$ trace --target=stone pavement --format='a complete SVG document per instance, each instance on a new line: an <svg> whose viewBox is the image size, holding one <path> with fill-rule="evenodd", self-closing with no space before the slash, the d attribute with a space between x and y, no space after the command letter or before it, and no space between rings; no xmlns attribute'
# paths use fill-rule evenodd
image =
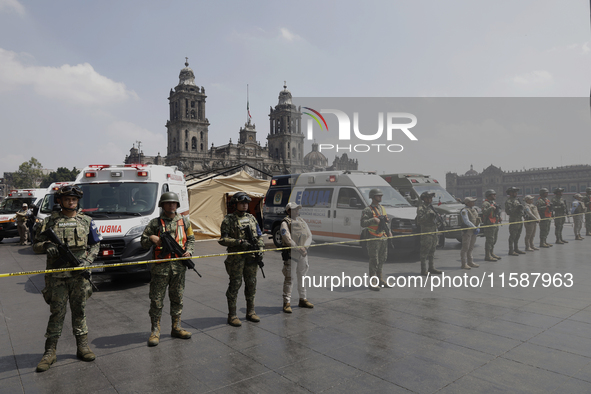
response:
<svg viewBox="0 0 591 394"><path fill-rule="evenodd" d="M184 393L225 392L247 393L308 392L338 393L345 392L490 393L591 392L591 237L575 242L571 227L565 227L565 237L570 243L516 257L507 256L508 228L503 226L495 252L504 258L497 263L482 262L484 239L478 238L475 259L481 267L467 271L459 269L459 244L452 240L436 253L436 265L462 287L430 288L431 281L423 288L385 288L375 293L364 287L310 288L308 297L316 306L310 310L295 307L291 315L281 313L282 280L280 252L268 252L265 256L267 280L259 275L256 301L260 324L244 321L245 305L242 293L239 298L239 315L244 325L238 329L227 325L225 295L227 280L222 257L195 261L203 278L189 271L184 302L183 327L193 332L191 340L171 339L167 303L160 346L146 347L150 327L148 313L148 284L128 278L110 279L95 277L100 290L89 299L87 309L90 345L98 358L89 364L77 360L68 312L63 334L58 345L58 360L47 373L35 373L35 367L42 355L49 309L41 295L43 275L0 278L0 393ZM310 276L362 276L368 266L361 248L334 246L312 247ZM0 243L0 273L34 270L44 267L44 255L34 255L30 247L17 246L12 239ZM537 273L560 274L573 273L573 287L543 287L542 277L534 288L523 281L516 287L509 287L510 273ZM383 273L409 281L420 271L416 257L410 256L387 262ZM216 253L224 250L214 241L198 243L198 254ZM460 281L475 283L485 278L482 288L465 287ZM505 274L503 288L500 275Z"/></svg>

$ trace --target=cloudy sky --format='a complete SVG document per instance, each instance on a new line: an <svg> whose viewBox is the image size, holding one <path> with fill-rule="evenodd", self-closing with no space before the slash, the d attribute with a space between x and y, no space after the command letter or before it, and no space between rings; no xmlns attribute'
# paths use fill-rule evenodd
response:
<svg viewBox="0 0 591 394"><path fill-rule="evenodd" d="M250 85L250 109L263 145L267 134L269 106L275 106L284 80L295 97L589 97L591 82L590 2L583 0L504 0L490 2L468 0L434 1L304 1L287 3L274 1L108 1L93 2L73 1L0 0L0 126L3 152L0 156L0 172L16 170L21 163L34 156L47 168L82 166L94 163L121 163L135 141L140 140L146 155L166 154L166 122L168 118L168 93L178 82L178 75L187 56L198 85L206 87L210 142L219 145L235 140L246 119L246 84ZM461 138L472 142L465 145L469 150L479 149L484 130L460 130L454 138L439 141L435 131L424 131L414 151L400 153L396 159L399 167L387 171L423 171L443 178L446 171L466 172L472 163L478 172L492 163L510 169L588 163L589 130L579 129L568 137L581 140L521 157L502 153L518 135L508 135L490 152L463 159L456 149ZM430 158L437 168L412 166L417 154Z"/></svg>

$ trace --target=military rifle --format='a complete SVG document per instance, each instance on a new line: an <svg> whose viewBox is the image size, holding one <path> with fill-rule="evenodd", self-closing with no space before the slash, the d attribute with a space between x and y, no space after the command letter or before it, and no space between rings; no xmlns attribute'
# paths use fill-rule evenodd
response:
<svg viewBox="0 0 591 394"><path fill-rule="evenodd" d="M387 234L390 232L388 226L389 219L388 219L387 215L381 215L377 217L379 220L380 221L378 225L378 233L384 232Z"/></svg>
<svg viewBox="0 0 591 394"><path fill-rule="evenodd" d="M41 235L45 236L49 241L56 245L59 253L59 258L56 263L57 263L58 268L73 267L78 267L83 266L81 262L72 252L69 248L68 245L63 243L51 228L42 232ZM86 270L82 270L80 275L85 279L87 279L94 289L99 290L92 281L90 271Z"/></svg>
<svg viewBox="0 0 591 394"><path fill-rule="evenodd" d="M262 252L259 252L258 243L253 233L252 229L249 224L241 228L245 233L247 241L250 245L249 250L255 252L255 256L254 260L249 262L250 263L254 262L260 267L263 277L266 278L263 268L264 267L263 256Z"/></svg>
<svg viewBox="0 0 591 394"><path fill-rule="evenodd" d="M442 217L434 208L432 204L429 204L428 206L435 214L436 224L439 231L440 229L440 231L445 229L445 222Z"/></svg>
<svg viewBox="0 0 591 394"><path fill-rule="evenodd" d="M164 255L171 254L171 256L182 257L185 252L186 254L186 249L184 249L174 240L169 232L164 231L160 234L160 238L162 245L162 252ZM191 269L197 273L201 278L202 276L195 268L194 262L190 259L177 260L181 262L189 269Z"/></svg>

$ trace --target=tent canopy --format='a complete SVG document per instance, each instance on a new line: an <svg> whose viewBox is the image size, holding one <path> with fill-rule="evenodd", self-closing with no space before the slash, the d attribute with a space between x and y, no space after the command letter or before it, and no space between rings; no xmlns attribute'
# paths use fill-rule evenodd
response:
<svg viewBox="0 0 591 394"><path fill-rule="evenodd" d="M269 187L270 181L257 179L251 176L243 170L239 172L228 176L218 176L188 187L189 193L190 209L189 211L191 222L196 239L220 238L220 227L224 217L227 213L227 202L232 195L237 192L242 191L248 194L254 200L250 203L249 212L255 214L256 209L261 210L262 204L258 204L264 197Z"/></svg>

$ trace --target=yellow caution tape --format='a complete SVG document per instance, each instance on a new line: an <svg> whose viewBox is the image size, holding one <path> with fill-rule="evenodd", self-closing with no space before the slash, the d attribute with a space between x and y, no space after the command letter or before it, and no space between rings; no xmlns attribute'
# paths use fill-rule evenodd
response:
<svg viewBox="0 0 591 394"><path fill-rule="evenodd" d="M94 265L83 267L72 267L64 268L29 271L0 274L0 278L6 277L52 273L88 270L129 266L148 264L156 264L166 262L193 259L201 259L205 258L229 256L255 253L257 251L242 251L240 252L211 254L178 258L162 259L98 265ZM388 237L382 237L379 239L390 239L410 237L433 234L441 234L449 232L454 232L466 230L473 230L478 227L472 227L468 228L462 228L447 230L399 235ZM350 244L364 242L373 241L377 238L369 238L362 240L341 241L315 244L308 247L311 247ZM533 220L510 222L488 225L483 225L479 226L480 229L487 228L498 227L507 225L533 222L539 222L534 218ZM300 245L295 247L285 247L270 249L263 249L258 251L259 252L288 250L302 247ZM541 218L540 221L564 218L571 216L585 215L585 213L576 214L549 218Z"/></svg>

